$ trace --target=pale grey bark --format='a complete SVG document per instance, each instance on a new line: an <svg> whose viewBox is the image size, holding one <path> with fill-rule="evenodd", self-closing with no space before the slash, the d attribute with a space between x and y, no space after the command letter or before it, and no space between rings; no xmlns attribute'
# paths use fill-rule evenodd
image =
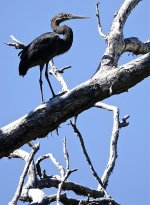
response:
<svg viewBox="0 0 150 205"><path fill-rule="evenodd" d="M118 12L114 15L114 17L110 31L106 36L107 47L102 59L98 68L98 73L97 71L96 75L104 71L105 72L108 70L112 69L113 67L117 67L118 63L119 60L124 51L125 47L124 35L123 30L125 24L128 17L134 8L140 1L141 0L125 0Z"/></svg>
<svg viewBox="0 0 150 205"><path fill-rule="evenodd" d="M67 91L66 93L58 96L39 106L29 113L21 118L11 123L0 129L0 157L9 156L10 152L14 152L9 157L19 157L27 161L28 161L29 154L21 150L15 150L34 139L45 137L50 132L58 128L59 125L69 119L94 106L102 107L114 111L114 125L112 134L112 138L110 146L110 158L101 180L99 177L100 184L106 189L109 177L115 165L115 161L117 157L117 142L120 128L129 124L126 122L127 116L120 124L119 119L119 111L117 108L109 106L109 109L105 104L96 103L117 94L128 91L132 87L139 83L150 75L150 43L149 41L142 43L137 37L133 37L124 39L123 28L128 17L134 8L141 0L125 0L118 12L115 14L110 31L107 35L103 34L97 3L97 13L99 34L106 40L107 44L106 50L102 58L95 74L88 80L69 91L66 83L61 76L61 79L58 71L54 68L52 72L55 77L59 80L63 87L63 91ZM16 204L19 195L21 200L26 201L31 200L33 204L49 204L53 201L61 202L63 204L101 204L105 205L112 204L118 204L108 197L104 199L105 189L97 191L81 185L66 180L69 174L69 158L66 152L66 171L55 159L52 154L45 155L38 159L36 167L33 160L30 165L28 164L29 171L27 183L24 185L22 193L18 191L13 204ZM40 161L46 158L49 157L58 168L60 172L60 177L42 175L40 168ZM144 55L130 62L118 67L118 62L121 56L125 52L131 52L137 55L142 54ZM61 189L66 190L71 190L78 195L87 196L87 200L79 200L68 198L65 194L61 194ZM41 189L54 187L58 189L57 195L49 196L45 195ZM25 45L12 36L11 37L14 43L9 43L7 44L21 50ZM89 201L89 196L96 199L99 198L101 199ZM25 170L24 178L26 176L27 170ZM41 176L39 179L37 175Z"/></svg>
<svg viewBox="0 0 150 205"><path fill-rule="evenodd" d="M109 97L126 91L140 82L150 75L150 54L146 54L134 60L117 68L113 68L110 70L102 74L99 72L89 80L79 85L62 96L58 96L52 99L46 103L39 106L32 111L26 115L15 121L0 129L0 157L8 156L11 152L28 142L34 139L45 137L50 132L56 129L60 124L64 122L68 119L90 108L97 102L105 99Z"/></svg>
<svg viewBox="0 0 150 205"><path fill-rule="evenodd" d="M127 38L124 40L125 44L124 52L131 52L136 55L141 54L145 54L149 52L150 52L150 41L144 42L144 43L139 40L139 39L135 37L130 37L132 38Z"/></svg>
<svg viewBox="0 0 150 205"><path fill-rule="evenodd" d="M112 24L111 29L107 36L107 47L97 70L97 71L93 77L85 82L79 85L62 96L58 96L44 104L39 106L29 113L21 118L11 123L0 129L0 157L8 156L11 152L28 142L34 139L45 137L50 132L58 128L59 125L64 122L68 119L82 112L87 109L91 108L96 102L103 100L109 97L126 91L140 82L150 75L150 53L150 49L149 42L143 43L135 38L124 39L123 30L126 21L129 15L134 8L141 0L125 0L121 7L114 17ZM126 51L130 51L137 54L148 53L124 65L117 67L117 65L121 55ZM18 46L18 41L13 38L14 39Z"/></svg>
<svg viewBox="0 0 150 205"><path fill-rule="evenodd" d="M39 144L37 145L35 145L32 151L30 151L32 152L28 154L28 158L27 159L27 155L25 155L21 156L22 153L23 153L24 155L25 151L24 153L23 152L19 152L19 150L16 151L16 153L14 153L14 157L16 155L18 155L18 157L21 157L25 159L26 161L26 163L23 171L21 176L20 177L20 178L16 192L13 198L9 203L8 205L17 205L17 203L21 194L22 191L25 178L29 169L29 167L33 159L35 154L39 149ZM13 156L13 154L11 155Z"/></svg>
<svg viewBox="0 0 150 205"><path fill-rule="evenodd" d="M53 60L51 60L50 63L51 68L49 72L51 74L58 80L62 87L62 92L61 90L62 94L64 92L68 92L69 90L67 85L63 78L60 74L61 72L65 72L63 71L67 69L71 67L69 66L68 66L64 68L62 68L62 71L59 71L54 64Z"/></svg>
<svg viewBox="0 0 150 205"><path fill-rule="evenodd" d="M102 26L100 16L99 7L100 3L99 1L96 5L96 15L98 23L98 31L100 35L100 36L106 40L107 39L107 35L104 34L102 30Z"/></svg>
<svg viewBox="0 0 150 205"><path fill-rule="evenodd" d="M12 35L10 35L10 39L11 38L13 42L10 42L6 43L6 45L14 47L17 49L23 49L27 46L21 42Z"/></svg>
<svg viewBox="0 0 150 205"><path fill-rule="evenodd" d="M109 178L113 171L115 166L116 160L118 156L117 153L117 149L119 134L119 129L121 128L129 125L130 124L126 121L129 117L128 115L123 118L121 122L120 123L119 116L119 109L117 107L103 103L99 102L95 104L95 107L104 109L109 111L113 111L113 125L112 134L110 142L110 149L109 158L108 162L101 179L104 187L105 188L107 187ZM98 186L98 190L102 189L101 188L101 186Z"/></svg>
<svg viewBox="0 0 150 205"><path fill-rule="evenodd" d="M66 151L64 151L64 155L66 163L66 171L55 158L54 156L50 154L44 155L37 160L36 167L33 160L31 162L29 167L29 160L31 155L33 156L31 151L31 154L27 152L20 149L13 151L9 157L10 158L20 158L26 161L25 170L20 178L20 180L19 185L15 194L15 195L9 204L17 204L17 200L20 199L20 200L25 202L30 201L32 201L31 205L32 204L46 205L53 201L57 201L58 195L59 193L59 201L62 202L62 195L60 192L61 188L62 189L66 191L69 190L73 191L76 195L88 196L89 195L93 198L97 198L102 197L104 196L104 192L100 190L101 191L94 190L82 185L71 182L67 180L66 182L66 180L70 175L72 172L77 171L76 169L72 170L69 169L69 158L66 156L69 156ZM37 164L41 163L39 162L49 157L51 159L55 166L59 169L60 175L56 176L53 176L41 175L39 180L38 176L39 174L37 168ZM47 188L51 188L53 187L58 188L59 186L59 191L56 196L57 197L46 195L42 190L42 189ZM26 184L23 187L24 179L24 178L27 173L28 170L28 176ZM36 146L34 150L34 153L37 149ZM70 202L70 199L68 199L68 202ZM67 196L66 199L67 201ZM64 202L64 197L63 200Z"/></svg>

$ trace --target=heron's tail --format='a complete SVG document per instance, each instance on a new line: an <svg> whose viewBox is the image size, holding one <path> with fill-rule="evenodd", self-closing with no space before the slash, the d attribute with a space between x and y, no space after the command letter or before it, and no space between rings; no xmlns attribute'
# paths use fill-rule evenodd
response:
<svg viewBox="0 0 150 205"><path fill-rule="evenodd" d="M19 75L24 76L25 76L28 70L27 63L27 59L26 52L28 48L28 46L25 47L25 48L20 51L22 52L19 52L18 56L20 56L19 72Z"/></svg>
<svg viewBox="0 0 150 205"><path fill-rule="evenodd" d="M19 75L24 76L25 76L28 70L28 69L24 64L23 60L21 60L19 66Z"/></svg>

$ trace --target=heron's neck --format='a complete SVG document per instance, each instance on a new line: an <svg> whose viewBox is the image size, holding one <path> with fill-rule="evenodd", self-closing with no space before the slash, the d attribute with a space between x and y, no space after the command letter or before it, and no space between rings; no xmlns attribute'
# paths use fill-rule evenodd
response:
<svg viewBox="0 0 150 205"><path fill-rule="evenodd" d="M53 24L52 22L52 25L51 25L54 32L56 32L56 33L64 35L64 37L62 38L64 45L64 46L66 49L66 51L69 50L72 44L73 40L73 32L71 28L65 25L61 26L60 26L55 23Z"/></svg>

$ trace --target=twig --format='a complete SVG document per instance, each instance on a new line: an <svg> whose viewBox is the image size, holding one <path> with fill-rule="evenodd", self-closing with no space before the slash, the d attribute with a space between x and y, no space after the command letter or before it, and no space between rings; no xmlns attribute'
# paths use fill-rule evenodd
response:
<svg viewBox="0 0 150 205"><path fill-rule="evenodd" d="M50 75L51 74L58 80L62 87L62 92L68 92L69 90L66 83L63 78L60 74L60 70L59 72L54 64L53 60L51 60L50 63L51 69L49 71ZM68 66L62 69L63 71L62 72L66 69L71 67Z"/></svg>
<svg viewBox="0 0 150 205"><path fill-rule="evenodd" d="M69 156L66 145L66 138L65 136L63 143L63 148L64 156L66 164L66 169L64 174L62 175L61 176L61 182L58 187L57 194L57 200L56 198L57 205L60 205L60 198L62 187L64 183L70 175L72 173L76 171L77 171L77 169L71 170L68 168L70 167L69 162Z"/></svg>
<svg viewBox="0 0 150 205"><path fill-rule="evenodd" d="M28 159L25 165L22 175L20 177L19 183L15 194L13 198L9 203L9 205L16 205L19 198L21 194L23 185L24 183L25 178L27 174L30 164L32 161L34 156L39 149L39 144L37 144L34 148L29 155Z"/></svg>
<svg viewBox="0 0 150 205"><path fill-rule="evenodd" d="M65 66L65 67L58 69L58 73L63 74L65 70L66 70L72 67L73 66Z"/></svg>
<svg viewBox="0 0 150 205"><path fill-rule="evenodd" d="M23 49L27 46L21 42L12 35L10 35L10 38L13 39L11 40L15 42L10 42L6 43L6 45L15 47L17 49Z"/></svg>
<svg viewBox="0 0 150 205"><path fill-rule="evenodd" d="M22 200L22 196L24 199L25 197L28 198L28 189L32 187L34 187L34 185L35 185L37 181L37 177L35 167L34 160L32 160L29 167L28 172L28 179L22 190L22 192L20 196L20 200ZM16 150L12 153L10 154L9 158L20 158L24 160L25 160L26 164L28 162L29 154L29 153L23 150L19 149ZM34 146L35 148L35 145Z"/></svg>
<svg viewBox="0 0 150 205"><path fill-rule="evenodd" d="M66 172L64 176L62 177L61 178L61 182L58 187L57 194L57 198L56 199L57 205L60 205L60 196L62 188L63 185L66 180L69 176L70 175L69 170L66 170Z"/></svg>
<svg viewBox="0 0 150 205"><path fill-rule="evenodd" d="M65 175L65 171L63 167L56 159L52 153L50 153L49 156L54 165L57 167L60 173L60 176L64 176Z"/></svg>
<svg viewBox="0 0 150 205"><path fill-rule="evenodd" d="M66 137L64 137L63 148L65 149L63 149L65 161L66 163L66 170L69 170L70 165L69 164L69 154L67 150L66 143Z"/></svg>
<svg viewBox="0 0 150 205"><path fill-rule="evenodd" d="M55 157L52 153L48 153L48 154L42 156L38 158L36 162L36 166L37 172L40 177L42 177L41 169L40 166L40 162L44 160L45 159L50 158L50 159L57 168L59 169L61 176L64 176L65 171L62 165L57 161Z"/></svg>
<svg viewBox="0 0 150 205"><path fill-rule="evenodd" d="M101 37L105 39L105 41L107 36L102 32L102 27L100 17L99 10L99 6L100 2L96 3L96 15L98 23L98 31Z"/></svg>
<svg viewBox="0 0 150 205"><path fill-rule="evenodd" d="M127 115L123 118L122 119L119 123L119 128L121 128L125 127L129 125L129 122L127 122L127 119L131 116Z"/></svg>
<svg viewBox="0 0 150 205"><path fill-rule="evenodd" d="M103 185L102 181L95 170L93 166L89 156L86 150L82 136L76 125L76 124L71 121L70 122L70 123L74 131L78 137L80 141L81 146L86 159L88 163L93 175L96 179L101 187L102 191L104 192L105 196L109 198L109 196Z"/></svg>
<svg viewBox="0 0 150 205"><path fill-rule="evenodd" d="M102 108L111 111L113 111L114 115L114 121L113 126L111 139L110 144L110 153L108 162L105 170L102 177L102 181L105 188L107 187L109 178L113 171L115 166L115 164L117 157L117 146L119 134L119 128L125 126L125 121L126 123L126 127L128 124L126 121L129 117L130 116L125 116L125 118L123 118L123 122L121 124L119 121L119 109L117 107L98 102L98 103L95 104L95 107ZM100 187L97 188L100 189Z"/></svg>
<svg viewBox="0 0 150 205"><path fill-rule="evenodd" d="M36 169L37 173L40 177L41 179L42 176L40 164L40 162L44 160L45 159L49 158L49 157L48 153L47 155L44 155L38 158L35 164L36 164Z"/></svg>

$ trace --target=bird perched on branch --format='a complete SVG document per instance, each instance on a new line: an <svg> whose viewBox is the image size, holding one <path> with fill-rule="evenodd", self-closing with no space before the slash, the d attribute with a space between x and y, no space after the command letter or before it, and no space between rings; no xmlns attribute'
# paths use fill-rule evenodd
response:
<svg viewBox="0 0 150 205"><path fill-rule="evenodd" d="M67 20L76 19L84 19L89 17L78 16L65 13L60 13L52 18L51 22L51 26L54 32L51 32L45 33L41 35L34 40L19 53L20 59L19 69L19 73L21 76L25 76L28 70L29 69L35 66L39 65L40 69L40 79L39 79L42 102L44 102L43 96L42 81L42 73L44 66L45 65L46 65L45 72L45 76L48 83L53 96L54 98L55 94L54 91L50 82L48 75L48 62L56 56L64 53L68 51L70 48L72 44L73 40L73 32L71 28L65 25L61 26L59 26L59 24ZM63 37L59 36L63 34Z"/></svg>

